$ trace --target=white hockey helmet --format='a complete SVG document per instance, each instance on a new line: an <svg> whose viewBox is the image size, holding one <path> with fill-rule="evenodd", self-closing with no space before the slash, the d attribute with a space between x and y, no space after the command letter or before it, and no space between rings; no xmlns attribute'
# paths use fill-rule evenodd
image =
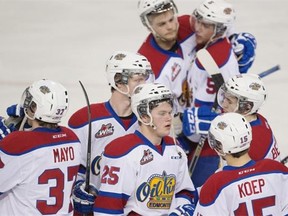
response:
<svg viewBox="0 0 288 216"><path fill-rule="evenodd" d="M264 84L260 77L256 74L240 74L242 75L237 75L227 80L220 88L217 94L218 104L222 107L223 100L224 100L226 95L229 94L238 98L238 105L237 107L238 109L234 111L242 114L247 111L246 115L256 113L264 103L267 97L266 89ZM251 110L248 113L247 110Z"/></svg>
<svg viewBox="0 0 288 216"><path fill-rule="evenodd" d="M224 34L227 29L233 24L236 18L235 11L231 3L230 3L226 0L205 0L193 11L193 16L198 20L210 23L215 24L215 33L218 34Z"/></svg>
<svg viewBox="0 0 288 216"><path fill-rule="evenodd" d="M159 14L170 10L174 10L174 13L177 14L178 12L177 6L175 4L173 0L139 0L138 3L138 12L141 20L144 26L149 27L150 27L149 20L148 22L147 15L154 14Z"/></svg>
<svg viewBox="0 0 288 216"><path fill-rule="evenodd" d="M146 84L141 84L135 88L131 97L131 104L132 110L137 117L138 120L147 125L152 124L152 120L151 111L153 108L157 107L160 102L166 101L170 103L173 108L173 97L172 93L165 85L157 83L144 83ZM144 123L140 117L144 115L148 115L150 118L150 123Z"/></svg>
<svg viewBox="0 0 288 216"><path fill-rule="evenodd" d="M208 141L211 148L217 151L219 155L223 156L226 154L231 154L240 152L245 150L249 148L252 140L252 130L249 122L241 115L237 113L225 113L218 116L212 121L208 134Z"/></svg>
<svg viewBox="0 0 288 216"><path fill-rule="evenodd" d="M42 79L43 80L36 81L23 92L21 105L23 104L25 115L30 119L37 119L44 122L51 123L59 123L62 117L67 113L68 107L68 94L66 88L59 83L50 80ZM27 112L29 110L35 113L33 117L29 116Z"/></svg>
<svg viewBox="0 0 288 216"><path fill-rule="evenodd" d="M136 53L125 51L117 51L112 54L112 55L108 60L106 64L106 74L109 85L119 91L116 84L119 83L127 85L128 83L128 79L134 75L138 75L140 74L144 76L146 80L149 80L150 82L154 82L154 75L150 63L145 56Z"/></svg>

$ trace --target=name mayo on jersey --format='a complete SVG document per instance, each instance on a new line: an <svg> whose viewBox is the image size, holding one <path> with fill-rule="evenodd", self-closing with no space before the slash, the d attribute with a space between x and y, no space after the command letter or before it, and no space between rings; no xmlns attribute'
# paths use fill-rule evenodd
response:
<svg viewBox="0 0 288 216"><path fill-rule="evenodd" d="M54 161L54 163L56 163L68 161L73 161L75 159L74 148L70 146L69 147L65 147L57 148L53 149Z"/></svg>
<svg viewBox="0 0 288 216"><path fill-rule="evenodd" d="M148 182L144 182L137 188L136 192L136 196L138 200L138 201L143 202L147 199L149 200L147 203L147 207L150 209L168 209L170 208L174 193L175 189L176 181L176 177L174 174L168 175L164 170L162 174L162 175L157 174L151 175L147 181Z"/></svg>

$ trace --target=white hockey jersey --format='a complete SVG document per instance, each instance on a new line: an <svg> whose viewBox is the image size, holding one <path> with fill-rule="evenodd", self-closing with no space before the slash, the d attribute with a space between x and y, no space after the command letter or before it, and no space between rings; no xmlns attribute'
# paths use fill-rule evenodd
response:
<svg viewBox="0 0 288 216"><path fill-rule="evenodd" d="M205 183L201 189L198 203L194 213L195 216L228 215L243 216L268 215L283 216L288 214L288 168L276 161L269 159L265 159L257 162L251 161L245 165L239 168L228 166L224 167L224 171L220 171L211 176Z"/></svg>
<svg viewBox="0 0 288 216"><path fill-rule="evenodd" d="M204 68L199 61L197 57L188 74L188 80L189 88L191 89L193 97L194 106L198 107L202 105L212 106L214 102L216 95L217 90L213 81L211 77L208 72L206 72ZM230 43L227 38L220 38L208 46L207 50L210 54L220 69L224 82L228 79L240 73L237 60Z"/></svg>
<svg viewBox="0 0 288 216"><path fill-rule="evenodd" d="M132 114L131 118L127 119L127 122L119 117L114 111L109 102L104 102L106 103L91 104L91 118L92 122L91 124L92 128L91 147L91 163L90 182L95 185L98 190L100 184L100 180L99 176L100 172L100 166L101 156L103 152L106 145L111 141L116 138L135 131L139 127L136 116ZM81 149L82 153L81 158L81 167L79 171L79 178L84 180L84 176L86 169L87 154L88 132L88 119L87 115L88 111L86 106L73 114L69 120L68 124L71 129L75 132L79 139L81 143Z"/></svg>
<svg viewBox="0 0 288 216"><path fill-rule="evenodd" d="M134 133L124 136L117 139L108 144L105 150L102 163L103 167L101 171L101 187L94 206L94 215L147 215L151 216L156 215L167 215L179 205L187 204L191 204L192 197L192 193L195 189L188 173L187 158L183 150L178 146L174 144L172 137L164 137L161 144L162 150L159 151L153 144L138 131Z"/></svg>
<svg viewBox="0 0 288 216"><path fill-rule="evenodd" d="M71 191L76 178L80 163L80 143L76 135L68 128L62 127L55 130L44 128L38 128L31 131L16 131L10 134L0 142L0 215L6 216L35 215L73 215L73 208L71 200Z"/></svg>

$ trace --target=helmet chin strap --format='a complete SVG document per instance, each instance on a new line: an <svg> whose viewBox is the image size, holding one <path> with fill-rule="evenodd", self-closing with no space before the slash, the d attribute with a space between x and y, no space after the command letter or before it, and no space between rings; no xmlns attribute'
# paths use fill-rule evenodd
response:
<svg viewBox="0 0 288 216"><path fill-rule="evenodd" d="M125 85L127 88L127 92L125 92L121 90L115 85L114 88L121 93L128 96L129 97L131 97L130 92L129 94L130 90L130 89L128 85L126 83Z"/></svg>

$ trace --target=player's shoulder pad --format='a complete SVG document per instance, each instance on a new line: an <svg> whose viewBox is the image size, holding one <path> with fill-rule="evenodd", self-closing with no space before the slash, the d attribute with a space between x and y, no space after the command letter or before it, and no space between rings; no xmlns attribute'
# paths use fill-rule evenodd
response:
<svg viewBox="0 0 288 216"><path fill-rule="evenodd" d="M178 36L177 40L181 43L181 42L186 40L189 37L195 33L194 27L192 26L191 21L191 16L189 15L181 15L183 16L179 16L178 19L179 25Z"/></svg>
<svg viewBox="0 0 288 216"><path fill-rule="evenodd" d="M88 124L88 107L86 106L77 111L69 118L68 125L71 128L79 128L83 126ZM91 115L91 121L93 121L100 118L104 118L110 115L110 114L105 105L105 103L95 103L97 104L92 104L90 105Z"/></svg>
<svg viewBox="0 0 288 216"><path fill-rule="evenodd" d="M232 47L227 38L226 37L224 38L219 39L212 44L207 47L207 50L210 54L218 66L220 68L226 64L229 60L230 56L233 51ZM200 62L198 58L196 58L196 65L202 70L204 70L204 68Z"/></svg>
<svg viewBox="0 0 288 216"><path fill-rule="evenodd" d="M0 143L0 150L10 155L18 155L25 154L40 148L51 146L56 146L65 143L81 144L76 134L70 129L66 127L61 126L58 130L54 130L46 128L38 128L32 131L16 131L10 134L3 139Z"/></svg>
<svg viewBox="0 0 288 216"><path fill-rule="evenodd" d="M110 142L105 148L104 153L105 156L108 157L113 158L122 157L122 156L127 154L137 146L140 144L144 143L143 142L139 137L134 134L128 134L121 137L119 137Z"/></svg>
<svg viewBox="0 0 288 216"><path fill-rule="evenodd" d="M159 77L162 70L165 65L170 57L170 56L167 51L163 51L162 48L161 50L154 40L152 34L150 34L147 39L142 45L138 51L138 53L146 57L151 64L153 73L154 73L156 79ZM157 58L154 57L157 56Z"/></svg>

